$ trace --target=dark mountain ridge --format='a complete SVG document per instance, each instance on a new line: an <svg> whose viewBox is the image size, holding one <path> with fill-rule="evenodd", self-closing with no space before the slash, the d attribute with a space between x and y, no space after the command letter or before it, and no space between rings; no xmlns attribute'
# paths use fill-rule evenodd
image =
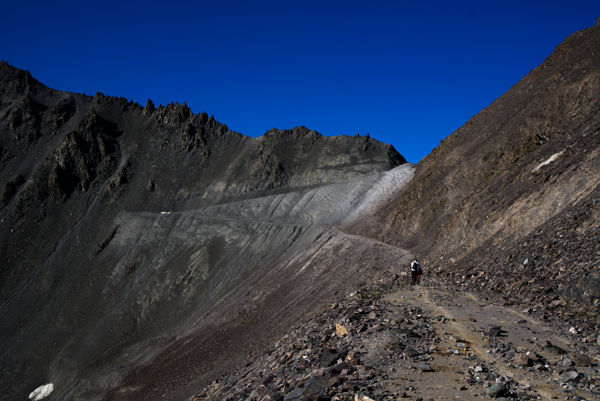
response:
<svg viewBox="0 0 600 401"><path fill-rule="evenodd" d="M274 129L255 139L234 132L205 113L194 115L186 105L141 106L121 98L112 98L99 94L93 97L51 90L33 79L29 73L0 63L0 186L1 190L0 269L3 346L0 369L6 399L19 399L43 381L57 382L57 397L64 399L100 399L135 368L153 360L162 367L149 368L191 380L192 376L158 354L191 342L189 359L211 346L221 350L193 369L196 375L214 374L247 354L249 344L262 344L275 333L275 329L317 304L325 303L324 295L342 286L343 280L331 278L345 273L342 264L322 272L309 268L324 257L323 243L355 241L320 223L319 216L338 216L332 193L405 162L393 148L368 137L325 137L303 126L283 131ZM358 204L368 187L353 191L347 207ZM276 269L301 269L294 276ZM125 393L126 399L149 396ZM358 253L366 247L356 245L351 252Z"/></svg>

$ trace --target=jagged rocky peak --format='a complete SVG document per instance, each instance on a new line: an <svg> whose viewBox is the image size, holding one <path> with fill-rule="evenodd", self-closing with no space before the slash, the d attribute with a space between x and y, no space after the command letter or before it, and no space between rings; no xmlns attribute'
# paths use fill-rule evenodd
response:
<svg viewBox="0 0 600 401"><path fill-rule="evenodd" d="M144 108L144 114L148 115L152 114L155 110L156 109L154 104L151 99L148 99L146 104Z"/></svg>
<svg viewBox="0 0 600 401"><path fill-rule="evenodd" d="M186 103L182 104L176 103L171 103L165 106L160 105L153 114L153 117L161 121L165 124L174 126L179 125L188 120L193 114L191 110Z"/></svg>
<svg viewBox="0 0 600 401"><path fill-rule="evenodd" d="M312 149L314 145L318 143L324 146L335 146L348 147L348 149L339 153L344 154L361 154L371 156L376 155L385 155L389 161L390 168L407 162L397 151L393 146L382 143L370 137L370 135L360 136L359 135L351 136L342 135L331 137L324 136L318 132L304 126L298 126L291 129L282 129L273 128L257 139L262 143L263 148L272 145L284 143L293 143L298 145L304 153Z"/></svg>
<svg viewBox="0 0 600 401"><path fill-rule="evenodd" d="M4 96L11 95L21 95L32 92L35 93L41 90L47 90L48 88L43 85L32 76L28 70L22 70L12 66L5 61L0 61L0 95Z"/></svg>
<svg viewBox="0 0 600 401"><path fill-rule="evenodd" d="M298 126L291 129L284 130L276 129L278 128L273 128L266 132L263 136L271 137L286 136L290 136L294 138L300 138L308 136L315 137L321 137L322 135L316 131L308 128L304 126Z"/></svg>

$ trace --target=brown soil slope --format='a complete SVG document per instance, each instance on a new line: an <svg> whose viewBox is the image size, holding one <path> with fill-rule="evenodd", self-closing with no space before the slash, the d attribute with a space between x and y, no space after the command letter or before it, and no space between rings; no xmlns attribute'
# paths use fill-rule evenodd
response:
<svg viewBox="0 0 600 401"><path fill-rule="evenodd" d="M520 302L551 302L559 309L569 300L596 309L600 296L599 266L600 160L600 23L565 39L546 60L507 92L446 139L418 165L415 177L400 196L387 204L375 218L355 224L351 229L412 250L423 257L429 270L435 270L456 284L494 291ZM597 319L597 312L587 311Z"/></svg>

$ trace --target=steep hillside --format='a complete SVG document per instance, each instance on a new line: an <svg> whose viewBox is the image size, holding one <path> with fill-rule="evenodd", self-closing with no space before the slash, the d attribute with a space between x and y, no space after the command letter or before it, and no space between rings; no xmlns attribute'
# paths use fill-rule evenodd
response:
<svg viewBox="0 0 600 401"><path fill-rule="evenodd" d="M550 303L560 311L569 304L568 314L578 310L573 303L584 307L597 324L600 295L599 236L600 151L600 23L593 27L574 34L559 45L551 56L496 101L447 138L418 165L414 179L400 197L392 200L372 219L367 219L354 226L354 230L412 250L423 257L428 268L441 274L450 283L499 294L516 302L541 306Z"/></svg>
<svg viewBox="0 0 600 401"><path fill-rule="evenodd" d="M423 287L412 287L402 275L348 284L348 290L325 312L302 319L271 345L270 351L249 359L245 366L197 389L191 400L236 399L292 401L323 400L377 400L422 399L583 400L600 399L600 197L600 24L567 38L544 63L444 141L417 166L412 181L381 197L366 213L342 222L344 231L377 240L379 255L393 249L407 248L424 261Z"/></svg>
<svg viewBox="0 0 600 401"><path fill-rule="evenodd" d="M5 400L19 400L42 383L53 382L55 399L150 399L156 394L167 395L205 376L207 380L236 364L252 350L258 350L284 326L304 313L324 305L342 286L381 273L382 267L409 256L400 249L379 257L370 244L336 230L335 226L349 214L361 215L378 201L367 194L383 182L400 187L412 177L413 168L392 148L367 137L324 137L301 126L287 131L271 130L258 139L234 133L205 113L194 115L186 105L144 106L98 94L93 97L56 91L42 85L25 72L0 63L0 300L2 343L0 354L0 386ZM356 272L374 260L388 260L364 275Z"/></svg>

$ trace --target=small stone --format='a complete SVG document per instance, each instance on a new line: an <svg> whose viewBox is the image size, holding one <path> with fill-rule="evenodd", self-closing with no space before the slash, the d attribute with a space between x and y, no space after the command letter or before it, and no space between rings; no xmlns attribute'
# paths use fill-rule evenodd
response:
<svg viewBox="0 0 600 401"><path fill-rule="evenodd" d="M502 326L494 326L490 327L487 333L487 336L492 337L497 337L501 336L506 333L501 327Z"/></svg>
<svg viewBox="0 0 600 401"><path fill-rule="evenodd" d="M487 396L494 398L497 398L502 396L506 394L508 390L508 386L504 383L500 382L501 383L496 383L484 391Z"/></svg>
<svg viewBox="0 0 600 401"><path fill-rule="evenodd" d="M418 350L410 348L404 350L404 357L412 358L417 356L421 354Z"/></svg>
<svg viewBox="0 0 600 401"><path fill-rule="evenodd" d="M352 366L355 366L359 364L359 360L358 356L356 352L352 351L347 354L346 359L347 363Z"/></svg>
<svg viewBox="0 0 600 401"><path fill-rule="evenodd" d="M339 351L332 349L325 349L321 354L319 361L320 366L324 368L335 364L338 359L345 357L345 353L343 350Z"/></svg>
<svg viewBox="0 0 600 401"><path fill-rule="evenodd" d="M336 333L338 337L343 337L348 335L348 331L345 326L336 323Z"/></svg>
<svg viewBox="0 0 600 401"><path fill-rule="evenodd" d="M341 381L341 377L339 376L334 376L325 381L325 387L330 387L337 386Z"/></svg>
<svg viewBox="0 0 600 401"><path fill-rule="evenodd" d="M564 373L559 377L559 381L563 382L564 383L577 379L579 377L579 373L576 371L569 371Z"/></svg>
<svg viewBox="0 0 600 401"><path fill-rule="evenodd" d="M431 365L427 363L422 363L424 364L421 364L420 368L422 372L433 372L434 370L431 366Z"/></svg>
<svg viewBox="0 0 600 401"><path fill-rule="evenodd" d="M474 371L474 372L478 373L483 372L483 370L482 366L475 366Z"/></svg>
<svg viewBox="0 0 600 401"><path fill-rule="evenodd" d="M563 349L551 343L550 341L546 340L544 344L545 347L559 354L565 354L568 352Z"/></svg>
<svg viewBox="0 0 600 401"><path fill-rule="evenodd" d="M578 332L576 328L575 327L571 327L569 330L569 333L573 334L577 334Z"/></svg>
<svg viewBox="0 0 600 401"><path fill-rule="evenodd" d="M302 388L296 388L285 395L284 400L285 401L299 400L303 395L304 391L304 389Z"/></svg>
<svg viewBox="0 0 600 401"><path fill-rule="evenodd" d="M520 366L524 367L533 365L533 362L531 358L525 353L520 353L515 356L513 360L513 364L516 366Z"/></svg>
<svg viewBox="0 0 600 401"><path fill-rule="evenodd" d="M570 359L574 362L575 365L579 366L584 367L592 365L593 361L592 360L589 356L583 354L577 353L573 353L569 355Z"/></svg>

